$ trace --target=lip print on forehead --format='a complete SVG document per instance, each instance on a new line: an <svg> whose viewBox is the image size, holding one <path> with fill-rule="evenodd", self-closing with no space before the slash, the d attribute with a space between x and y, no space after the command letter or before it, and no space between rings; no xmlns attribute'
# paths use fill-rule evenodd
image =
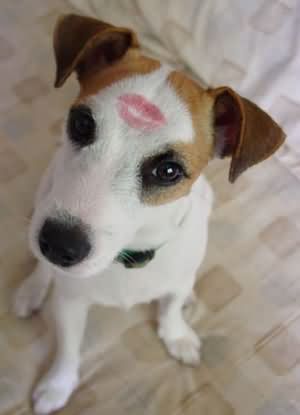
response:
<svg viewBox="0 0 300 415"><path fill-rule="evenodd" d="M164 115L158 107L154 104L141 95L135 94L122 94L118 99L117 107L120 117L131 127L135 129L151 132L161 127L167 123L166 119Z"/></svg>

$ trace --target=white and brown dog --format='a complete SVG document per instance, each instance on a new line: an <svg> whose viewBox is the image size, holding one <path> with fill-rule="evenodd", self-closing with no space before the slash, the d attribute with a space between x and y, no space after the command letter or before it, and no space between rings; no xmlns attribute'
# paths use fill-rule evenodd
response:
<svg viewBox="0 0 300 415"><path fill-rule="evenodd" d="M183 318L182 308L193 289L197 270L206 250L209 217L212 205L212 192L202 173L204 168L213 157L232 157L229 178L232 183L244 170L270 156L283 142L284 134L278 125L262 110L227 87L205 90L181 73L141 54L135 33L128 29L116 27L91 18L68 14L60 19L55 30L54 45L57 68L56 87L61 87L74 70L77 74L80 86L79 95L69 111L63 134L63 141L43 178L36 198L35 209L30 228L30 246L39 263L35 270L20 287L15 298L15 308L18 315L24 317L41 307L51 282L54 282L51 307L56 327L57 349L54 361L49 371L32 394L36 413L49 413L65 405L78 383L80 349L89 306L95 303L126 308L155 300L159 302L158 333L170 354L185 363L194 365L200 361L201 340Z"/></svg>

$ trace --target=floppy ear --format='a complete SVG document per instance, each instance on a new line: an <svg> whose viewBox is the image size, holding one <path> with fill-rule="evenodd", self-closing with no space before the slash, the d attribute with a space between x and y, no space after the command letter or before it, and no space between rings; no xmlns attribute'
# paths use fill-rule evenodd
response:
<svg viewBox="0 0 300 415"><path fill-rule="evenodd" d="M68 14L61 17L57 22L54 33L54 48L56 63L56 74L55 87L61 87L73 71L76 71L79 80L90 73L112 64L123 57L129 48L134 47L138 47L138 42L135 33L129 29L117 27L111 25L92 18L72 14Z"/></svg>
<svg viewBox="0 0 300 415"><path fill-rule="evenodd" d="M270 116L249 100L241 97L229 88L225 87L209 90L214 99L213 111L214 115L214 151L215 155L221 158L228 157L232 157L229 176L229 182L234 182L238 177L242 173L248 168L264 160L273 154L285 140L285 135L283 131Z"/></svg>

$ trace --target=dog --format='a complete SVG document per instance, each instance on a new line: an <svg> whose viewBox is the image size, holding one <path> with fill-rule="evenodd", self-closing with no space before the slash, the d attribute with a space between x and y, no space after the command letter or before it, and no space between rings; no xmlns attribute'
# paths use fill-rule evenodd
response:
<svg viewBox="0 0 300 415"><path fill-rule="evenodd" d="M57 69L55 87L61 87L74 71L77 75L81 91L66 116L62 142L43 177L36 196L35 207L29 230L30 249L38 262L34 271L19 287L14 300L15 313L24 318L41 307L52 282L51 310L56 332L57 350L50 369L38 384L33 393L34 412L41 414L49 413L65 406L79 382L80 349L89 307L95 303L127 309L140 303L158 302L158 334L171 356L186 364L195 365L201 360L201 340L184 319L182 312L183 306L192 294L198 268L206 251L209 218L213 201L213 193L202 172L212 158L231 157L229 179L232 183L248 168L266 159L278 149L285 139L282 129L261 109L228 87L205 90L187 76L156 60L143 55L136 35L132 30L111 25L92 18L72 14L61 16L54 30L54 49Z"/></svg>

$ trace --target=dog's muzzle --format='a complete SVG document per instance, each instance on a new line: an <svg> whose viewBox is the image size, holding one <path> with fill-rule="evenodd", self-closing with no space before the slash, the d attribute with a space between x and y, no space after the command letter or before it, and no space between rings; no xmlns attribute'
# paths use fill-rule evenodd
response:
<svg viewBox="0 0 300 415"><path fill-rule="evenodd" d="M76 221L64 221L59 219L47 218L41 228L38 239L40 250L44 257L48 259L52 263L61 267L70 267L78 264L86 258L90 252L91 248L88 233L80 223Z"/></svg>

